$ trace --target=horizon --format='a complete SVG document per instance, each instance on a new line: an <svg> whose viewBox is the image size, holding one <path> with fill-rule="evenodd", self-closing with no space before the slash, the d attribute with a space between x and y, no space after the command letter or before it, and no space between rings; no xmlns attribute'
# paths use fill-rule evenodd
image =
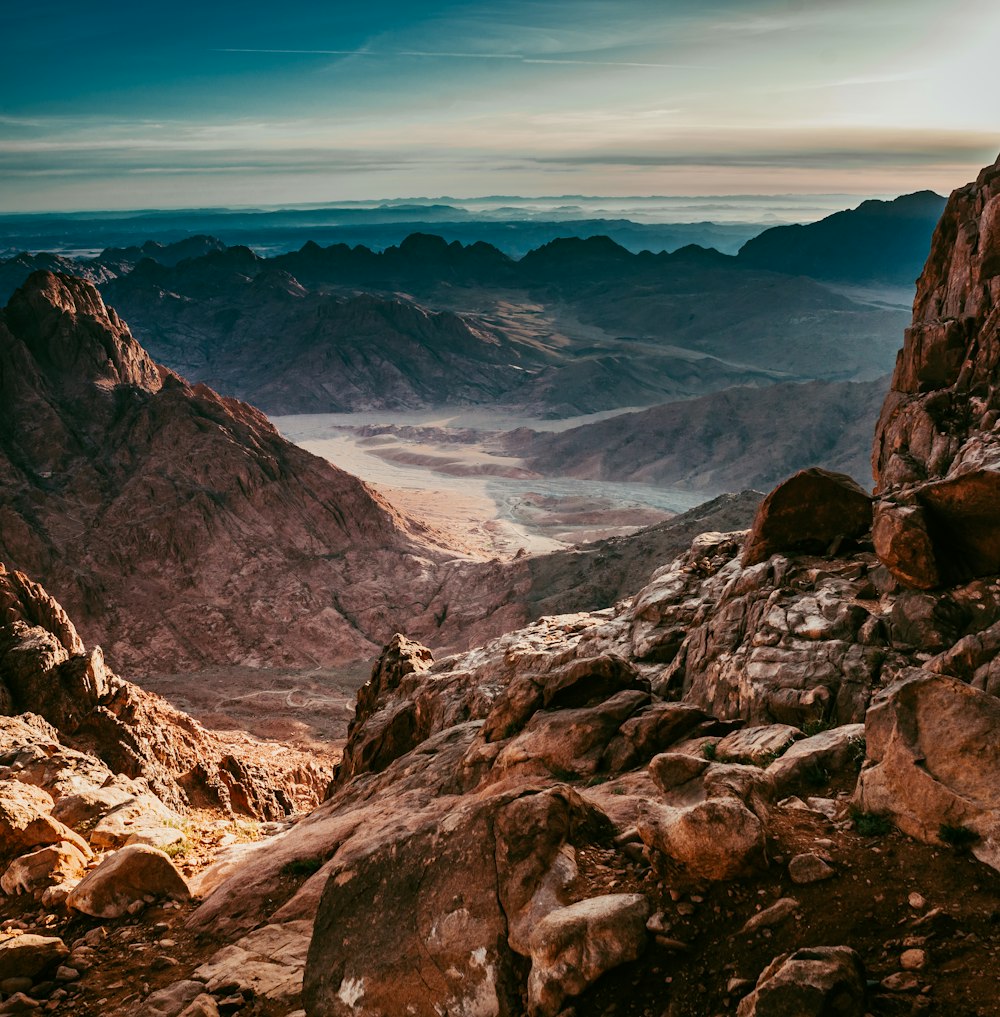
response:
<svg viewBox="0 0 1000 1017"><path fill-rule="evenodd" d="M1000 114L991 102L992 41L1000 31L1000 10L982 0L961 0L946 13L930 0L882 0L876 10L858 0L846 0L834 10L811 0L721 0L709 7L691 0L574 0L473 2L376 0L361 10L312 5L276 15L269 4L223 1L206 9L182 0L166 22L156 10L130 11L118 0L92 10L58 0L44 9L8 16L8 59L0 69L0 210L2 214L216 207L274 207L404 199L385 195L431 194L584 196L897 195L928 189L947 194L995 159L1000 142Z"/></svg>

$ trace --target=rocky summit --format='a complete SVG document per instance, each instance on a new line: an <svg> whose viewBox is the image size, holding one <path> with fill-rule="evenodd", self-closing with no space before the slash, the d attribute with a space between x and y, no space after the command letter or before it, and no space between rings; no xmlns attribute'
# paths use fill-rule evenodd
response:
<svg viewBox="0 0 1000 1017"><path fill-rule="evenodd" d="M6 776L19 795L10 828L27 829L53 798L43 858L25 841L3 878L22 901L38 872L50 871L64 889L3 928L0 972L26 972L0 981L7 1013L68 999L77 1013L297 1017L869 1017L925 1014L984 1017L995 1013L996 901L1000 886L1000 671L1000 579L992 548L994 306L995 167L950 198L920 284L915 312L875 438L875 497L844 475L811 469L788 478L760 503L751 528L699 533L633 594L602 610L550 615L458 654L438 655L409 633L390 638L360 693L341 760L317 808L204 862L187 880L167 867L154 846L134 841L94 867L95 834L80 822L52 847L73 811L13 757ZM12 714L30 700L10 675L32 646L52 644L41 687L48 692L91 674L67 618L50 600L32 608L29 580L16 576L10 589L13 665L0 658Z"/></svg>

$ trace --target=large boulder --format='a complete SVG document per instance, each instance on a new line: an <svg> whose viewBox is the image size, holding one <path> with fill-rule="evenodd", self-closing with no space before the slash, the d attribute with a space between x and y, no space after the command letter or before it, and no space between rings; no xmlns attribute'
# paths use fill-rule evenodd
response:
<svg viewBox="0 0 1000 1017"><path fill-rule="evenodd" d="M834 728L794 742L782 755L768 766L767 771L776 795L780 797L788 793L798 785L821 772L831 777L852 766L856 768L864 751L864 724L851 724Z"/></svg>
<svg viewBox="0 0 1000 1017"><path fill-rule="evenodd" d="M528 1011L531 1017L556 1017L567 997L576 996L606 972L620 965L637 959L645 948L648 938L646 923L650 909L648 899L642 894L610 894L584 900L551 912L534 927L530 940L532 966L528 981Z"/></svg>
<svg viewBox="0 0 1000 1017"><path fill-rule="evenodd" d="M495 812L507 799L481 801L443 798L422 813L400 816L397 827L373 841L359 835L345 845L327 881L318 909L305 968L303 998L307 1014L325 1017L354 1017L362 1013L438 1017L442 1012L492 1014L511 1013L511 953L506 944L506 921L500 904L492 828Z"/></svg>
<svg viewBox="0 0 1000 1017"><path fill-rule="evenodd" d="M736 1017L862 1017L865 1013L866 990L865 969L858 954L851 948L840 946L799 949L775 958L761 974L754 990L739 1003Z"/></svg>
<svg viewBox="0 0 1000 1017"><path fill-rule="evenodd" d="M744 548L742 560L745 567L765 561L776 552L795 552L824 553L837 538L852 538L862 535L872 526L872 498L849 476L814 467L799 471L776 487L760 505Z"/></svg>
<svg viewBox="0 0 1000 1017"><path fill-rule="evenodd" d="M107 858L86 876L70 893L66 900L67 908L98 918L117 918L127 913L129 906L149 896L184 901L191 895L183 877L163 851L144 845L135 844L123 848Z"/></svg>
<svg viewBox="0 0 1000 1017"><path fill-rule="evenodd" d="M49 937L33 934L16 934L0 937L0 981L8 978L19 977L32 978L47 971L52 970L68 956L70 951L59 937Z"/></svg>
<svg viewBox="0 0 1000 1017"><path fill-rule="evenodd" d="M708 798L693 805L678 808L654 802L647 803L640 812L637 826L641 838L648 847L665 855L681 865L691 877L712 880L727 880L746 875L765 864L765 829L759 817L736 797Z"/></svg>
<svg viewBox="0 0 1000 1017"><path fill-rule="evenodd" d="M78 881L83 877L87 858L75 845L67 842L59 842L20 856L11 863L0 878L0 888L8 895L28 894L37 895L50 886Z"/></svg>
<svg viewBox="0 0 1000 1017"><path fill-rule="evenodd" d="M948 676L916 671L879 693L868 713L865 728L868 761L859 777L856 794L857 803L864 811L888 815L903 832L929 843L938 843L943 827L965 827L979 838L971 849L980 860L1000 871L1000 740L1000 700Z"/></svg>

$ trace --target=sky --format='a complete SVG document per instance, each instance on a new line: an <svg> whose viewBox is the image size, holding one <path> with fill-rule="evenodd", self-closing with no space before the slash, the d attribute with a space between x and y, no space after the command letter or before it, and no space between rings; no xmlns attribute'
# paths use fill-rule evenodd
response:
<svg viewBox="0 0 1000 1017"><path fill-rule="evenodd" d="M967 181L1000 152L1000 104L996 103L1000 7L990 0L646 0L498 0L494 2L347 0L294 4L176 0L170 4L48 2L7 6L0 16L0 211L269 205L415 196L849 193L892 195L929 187L944 194Z"/></svg>

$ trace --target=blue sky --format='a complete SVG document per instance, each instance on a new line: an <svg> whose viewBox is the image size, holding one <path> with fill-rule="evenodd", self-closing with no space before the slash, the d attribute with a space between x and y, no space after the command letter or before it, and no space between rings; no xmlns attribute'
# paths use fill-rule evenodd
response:
<svg viewBox="0 0 1000 1017"><path fill-rule="evenodd" d="M579 0L407 3L378 0L285 5L184 0L140 9L115 1L87 6L56 1L0 15L6 47L0 66L0 210L248 205L445 194L660 194L837 192L892 194L929 186L944 192L966 181L1000 149L995 47L1000 37L1000 6L986 0L866 0L728 0Z"/></svg>

